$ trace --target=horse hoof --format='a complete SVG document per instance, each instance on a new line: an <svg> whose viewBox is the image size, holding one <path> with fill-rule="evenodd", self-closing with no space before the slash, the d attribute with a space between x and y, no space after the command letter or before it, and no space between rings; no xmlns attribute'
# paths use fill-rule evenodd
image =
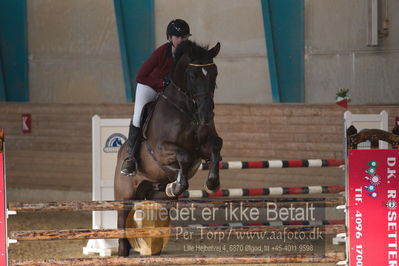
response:
<svg viewBox="0 0 399 266"><path fill-rule="evenodd" d="M176 184L176 181L168 184L167 185L165 191L167 196L171 198L173 198L177 196L173 193L173 189Z"/></svg>
<svg viewBox="0 0 399 266"><path fill-rule="evenodd" d="M220 182L214 189L210 189L208 186L207 181L204 185L204 189L207 193L211 194L217 192L220 188Z"/></svg>
<svg viewBox="0 0 399 266"><path fill-rule="evenodd" d="M123 249L119 249L118 252L118 256L123 257L129 257L130 253L130 248L121 248Z"/></svg>

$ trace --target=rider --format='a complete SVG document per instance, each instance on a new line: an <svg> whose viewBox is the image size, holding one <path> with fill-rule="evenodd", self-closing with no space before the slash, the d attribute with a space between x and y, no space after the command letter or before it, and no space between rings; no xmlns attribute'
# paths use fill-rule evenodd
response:
<svg viewBox="0 0 399 266"><path fill-rule="evenodd" d="M157 93L162 92L169 83L168 79L165 78L171 70L174 55L176 48L182 41L187 40L189 36L191 36L189 26L187 22L181 19L175 19L170 22L167 27L166 34L168 42L157 48L152 54L143 64L139 70L136 77L137 86L136 89L134 111L132 120L129 127L129 133L127 142L128 146L127 147L128 155L123 162L121 169L121 173L124 175L135 175L137 168L137 162L135 157L137 156L140 145L141 134L140 129L140 121L142 110L145 104L155 99Z"/></svg>

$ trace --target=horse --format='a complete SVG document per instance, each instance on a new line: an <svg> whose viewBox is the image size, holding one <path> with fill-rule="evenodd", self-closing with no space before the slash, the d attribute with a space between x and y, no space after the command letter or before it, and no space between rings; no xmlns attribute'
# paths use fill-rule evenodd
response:
<svg viewBox="0 0 399 266"><path fill-rule="evenodd" d="M224 142L217 134L214 121L214 92L216 87L217 67L213 60L220 51L220 43L209 49L187 39L177 47L170 77L170 83L163 92L159 94L149 111L142 113L148 113L146 119L142 119L142 140L137 160L138 167L136 176L125 176L120 173L121 165L127 154L127 146L126 141L121 147L118 153L114 182L114 190L115 200L175 199L189 187L188 181L197 171L203 159L210 163L209 171L205 185L205 189L210 193L217 191L220 187L219 173L220 152ZM118 256L128 257L131 246L127 239L119 239ZM129 210L119 210L118 215L118 229L124 229Z"/></svg>

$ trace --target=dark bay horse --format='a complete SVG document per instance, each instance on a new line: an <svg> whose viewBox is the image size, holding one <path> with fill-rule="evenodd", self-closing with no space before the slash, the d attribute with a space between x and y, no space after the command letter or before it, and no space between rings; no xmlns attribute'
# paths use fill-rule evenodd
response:
<svg viewBox="0 0 399 266"><path fill-rule="evenodd" d="M211 50L188 40L181 43L176 50L174 63L171 75L171 83L157 99L152 110L142 128L143 140L141 144L137 176L124 176L120 174L121 164L127 155L127 147L126 143L120 148L115 172L114 188L115 200L135 200L176 198L189 187L188 181L196 172L202 160L210 161L210 169L204 188L210 192L214 192L220 188L219 175L219 163L221 159L220 152L223 142L216 132L214 121L214 105L213 96L216 85L217 69L213 59L219 53L220 47L219 42ZM130 243L126 239L120 239L118 255L123 256L129 256ZM118 211L118 228L124 229L129 210L124 211Z"/></svg>

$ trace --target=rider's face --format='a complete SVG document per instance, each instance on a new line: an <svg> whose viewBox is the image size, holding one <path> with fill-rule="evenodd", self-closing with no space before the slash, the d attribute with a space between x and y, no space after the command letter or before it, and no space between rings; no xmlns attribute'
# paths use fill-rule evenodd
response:
<svg viewBox="0 0 399 266"><path fill-rule="evenodd" d="M171 41L174 48L175 48L183 41L187 40L189 38L187 37L183 37L173 36L169 36L169 41Z"/></svg>

